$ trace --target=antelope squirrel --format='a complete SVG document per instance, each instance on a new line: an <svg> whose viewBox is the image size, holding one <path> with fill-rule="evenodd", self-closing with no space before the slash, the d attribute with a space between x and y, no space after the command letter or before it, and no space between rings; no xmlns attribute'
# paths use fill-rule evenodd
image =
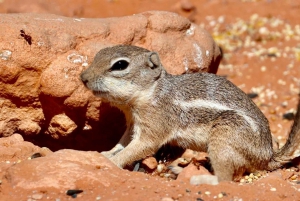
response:
<svg viewBox="0 0 300 201"><path fill-rule="evenodd" d="M205 73L185 74L176 76L167 73L161 63L157 53L140 47L125 45L118 45L100 50L95 57L91 65L81 75L82 82L97 96L117 107L124 112L127 124L127 129L117 145L109 151L101 153L121 168L145 157L155 154L161 146L167 143L185 148L189 148L193 150L207 152L214 172L220 181L225 180L232 180L246 172L252 172L258 170L274 170L289 162L296 157L300 156L300 104L298 104L298 111L288 139L285 145L276 152L272 147L272 137L267 119L251 99L241 90L225 78L213 74Z"/></svg>

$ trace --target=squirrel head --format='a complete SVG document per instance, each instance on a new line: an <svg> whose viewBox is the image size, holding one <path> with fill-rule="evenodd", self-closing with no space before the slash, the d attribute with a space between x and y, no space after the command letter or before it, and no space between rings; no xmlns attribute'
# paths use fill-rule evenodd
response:
<svg viewBox="0 0 300 201"><path fill-rule="evenodd" d="M104 48L98 52L89 68L82 72L80 77L85 86L91 90L92 90L95 95L103 98L111 102L121 102L125 103L136 97L139 93L152 87L159 78L161 77L164 70L161 64L159 56L156 52L152 52L146 49L139 47L127 45L118 45L112 47Z"/></svg>

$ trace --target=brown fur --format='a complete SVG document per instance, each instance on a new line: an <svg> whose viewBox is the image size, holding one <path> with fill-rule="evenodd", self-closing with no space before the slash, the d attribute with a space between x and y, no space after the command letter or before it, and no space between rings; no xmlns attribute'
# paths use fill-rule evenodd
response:
<svg viewBox="0 0 300 201"><path fill-rule="evenodd" d="M119 108L124 112L127 123L127 129L119 142L112 150L102 153L117 165L123 167L157 152L159 148L168 143L195 150L208 152L209 157L215 174L221 180L231 180L242 175L246 171L250 172L265 169L272 170L280 167L294 158L299 156L300 136L300 123L299 106L294 125L286 145L281 149L275 152L272 147L272 139L268 122L264 115L246 94L228 80L213 74L204 73L188 74L175 76L168 74L160 63L158 54L145 49L133 46L120 45L103 49L98 53L90 67L81 74L82 81L97 96ZM112 68L118 61L124 64L128 63L128 67Z"/></svg>

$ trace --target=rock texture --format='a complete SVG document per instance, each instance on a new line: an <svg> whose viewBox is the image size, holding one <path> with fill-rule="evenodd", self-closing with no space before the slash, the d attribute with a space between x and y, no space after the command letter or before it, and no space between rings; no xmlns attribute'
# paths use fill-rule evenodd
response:
<svg viewBox="0 0 300 201"><path fill-rule="evenodd" d="M200 71L216 72L220 59L220 50L208 33L185 18L170 12L156 12L152 11L130 16L118 18L96 19L70 18L48 14L0 14L0 21L0 126L0 136L9 136L15 133L19 133L27 139L34 139L37 144L50 147L56 149L69 147L88 150L103 150L108 149L116 143L125 128L124 119L121 113L107 104L103 104L88 91L84 87L79 79L79 75L91 62L95 54L102 48L117 44L130 44L139 46L159 52L162 61L168 72L175 74L180 74L185 72Z"/></svg>
<svg viewBox="0 0 300 201"><path fill-rule="evenodd" d="M45 148L41 148L32 144L32 143L24 141L23 137L19 134L15 134L11 136L6 138L1 138L0 143L0 151L1 149L0 161L5 161L6 164L12 164L16 162L19 162L23 160L27 160L29 158L35 153L39 153L44 156L50 153L52 153L49 149Z"/></svg>

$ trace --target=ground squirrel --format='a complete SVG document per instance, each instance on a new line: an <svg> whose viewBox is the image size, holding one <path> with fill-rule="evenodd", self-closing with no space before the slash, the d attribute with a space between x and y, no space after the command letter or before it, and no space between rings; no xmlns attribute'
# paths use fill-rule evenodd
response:
<svg viewBox="0 0 300 201"><path fill-rule="evenodd" d="M165 144L170 144L194 150L207 152L214 172L220 181L225 180L232 180L246 172L252 172L258 170L274 170L289 162L296 157L300 156L300 104L298 104L298 111L287 142L282 148L275 152L272 147L272 137L267 119L251 99L241 90L225 78L214 74L204 73L185 74L176 76L167 73L161 63L157 53L140 47L125 45L119 45L100 50L95 57L90 67L81 74L81 81L97 96L124 111L127 124L127 129L117 145L112 150L102 153L119 167L123 167L128 164L154 154Z"/></svg>

